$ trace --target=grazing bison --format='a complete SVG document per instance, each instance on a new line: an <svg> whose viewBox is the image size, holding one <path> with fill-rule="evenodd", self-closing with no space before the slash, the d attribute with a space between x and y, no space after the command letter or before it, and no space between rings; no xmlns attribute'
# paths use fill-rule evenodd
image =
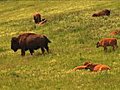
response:
<svg viewBox="0 0 120 90"><path fill-rule="evenodd" d="M103 10L97 13L95 13L91 16L94 17L105 16L109 16L110 14L110 10L104 9L106 10Z"/></svg>
<svg viewBox="0 0 120 90"><path fill-rule="evenodd" d="M34 50L35 50L39 49L40 47L43 55L45 51L46 48L47 52L49 52L49 50L48 43L52 43L51 42L45 35L41 35L33 33L23 33L25 34L21 34L17 37L12 37L11 42L11 49L15 52L19 49L21 49L21 55L24 56L25 56L25 51L29 50L32 56L34 52Z"/></svg>
<svg viewBox="0 0 120 90"><path fill-rule="evenodd" d="M88 69L92 71L97 71L110 70L110 67L106 65L100 64L94 64L89 62L89 64L88 62L85 66L87 67L84 69Z"/></svg>
<svg viewBox="0 0 120 90"><path fill-rule="evenodd" d="M105 38L103 39L98 42L97 42L96 46L97 48L100 47L104 47L104 51L107 51L107 46L112 46L114 51L116 47L117 48L118 47L117 44L117 39L115 38Z"/></svg>

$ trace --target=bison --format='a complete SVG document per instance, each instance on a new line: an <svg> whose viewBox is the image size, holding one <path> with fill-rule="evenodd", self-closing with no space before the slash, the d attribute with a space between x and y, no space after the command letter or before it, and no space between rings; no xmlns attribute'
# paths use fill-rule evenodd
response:
<svg viewBox="0 0 120 90"><path fill-rule="evenodd" d="M39 24L37 23L41 22L41 15L38 13L33 15L35 24Z"/></svg>
<svg viewBox="0 0 120 90"><path fill-rule="evenodd" d="M84 66L78 66L73 69L73 71L79 70L82 69L86 69L86 68L85 64Z"/></svg>
<svg viewBox="0 0 120 90"><path fill-rule="evenodd" d="M112 31L109 35L120 35L120 30L114 30L116 31Z"/></svg>
<svg viewBox="0 0 120 90"><path fill-rule="evenodd" d="M33 55L34 51L35 50L39 49L40 47L43 55L45 51L45 48L49 54L49 50L48 43L52 43L51 42L45 35L43 35L32 33L24 33L22 34L21 34L17 37L12 37L11 42L11 49L15 52L19 49L21 49L21 55L24 56L25 56L25 51L29 50L31 55Z"/></svg>
<svg viewBox="0 0 120 90"><path fill-rule="evenodd" d="M89 70L97 72L95 71L97 71L110 70L110 67L106 65L100 64L94 64L89 62L89 64L88 62L85 66L87 67L84 69L89 69Z"/></svg>
<svg viewBox="0 0 120 90"><path fill-rule="evenodd" d="M118 47L117 44L117 39L115 38L105 38L103 39L98 42L97 42L96 46L97 48L100 47L104 47L104 51L107 51L107 46L112 46L114 51L116 47L117 48Z"/></svg>
<svg viewBox="0 0 120 90"><path fill-rule="evenodd" d="M96 64L89 62L85 62L82 66L78 66L73 69L72 71L74 71L84 69L89 69L91 71L97 71L110 70L110 67L106 65L100 64Z"/></svg>
<svg viewBox="0 0 120 90"><path fill-rule="evenodd" d="M40 14L38 13L34 14L33 16L35 24L42 25L48 21L44 18L42 19Z"/></svg>
<svg viewBox="0 0 120 90"><path fill-rule="evenodd" d="M103 10L97 13L95 13L91 16L94 17L105 16L109 16L110 14L110 10L106 9L104 10Z"/></svg>

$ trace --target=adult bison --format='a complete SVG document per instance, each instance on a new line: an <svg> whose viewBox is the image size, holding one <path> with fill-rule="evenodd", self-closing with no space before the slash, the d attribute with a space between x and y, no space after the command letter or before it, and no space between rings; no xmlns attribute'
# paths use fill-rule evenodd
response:
<svg viewBox="0 0 120 90"><path fill-rule="evenodd" d="M37 13L33 15L33 18L36 25L42 25L48 21L44 18L42 19L40 14L38 13Z"/></svg>
<svg viewBox="0 0 120 90"><path fill-rule="evenodd" d="M109 16L110 14L110 10L106 9L103 10L93 14L92 17L96 17L103 16Z"/></svg>
<svg viewBox="0 0 120 90"><path fill-rule="evenodd" d="M49 50L48 43L52 43L51 42L45 35L43 35L32 33L24 33L22 34L21 34L17 37L12 37L11 42L11 49L15 52L19 49L21 49L21 55L24 56L25 56L25 51L29 50L32 56L34 52L34 50L35 50L39 49L40 47L43 55L45 51L46 48L47 52L49 52Z"/></svg>
<svg viewBox="0 0 120 90"><path fill-rule="evenodd" d="M41 22L41 15L38 13L34 14L33 16L35 24L39 24L37 23Z"/></svg>

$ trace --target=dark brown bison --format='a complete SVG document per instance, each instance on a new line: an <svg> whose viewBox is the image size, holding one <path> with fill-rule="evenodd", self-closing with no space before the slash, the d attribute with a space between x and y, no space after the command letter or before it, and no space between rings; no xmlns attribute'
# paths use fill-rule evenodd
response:
<svg viewBox="0 0 120 90"><path fill-rule="evenodd" d="M40 14L38 13L34 14L33 16L35 24L42 25L47 22L47 20L43 18L44 19L42 19Z"/></svg>
<svg viewBox="0 0 120 90"><path fill-rule="evenodd" d="M110 67L106 65L100 64L94 64L89 62L89 64L88 62L85 66L87 67L84 69L88 69L92 71L97 71L110 70Z"/></svg>
<svg viewBox="0 0 120 90"><path fill-rule="evenodd" d="M24 56L25 56L25 51L29 50L32 56L34 52L34 50L36 50L40 48L41 48L42 52L43 55L44 53L46 48L47 52L49 52L49 50L48 43L52 43L51 42L45 35L41 35L33 33L23 33L25 34L21 34L17 37L12 37L11 42L11 49L15 52L19 49L21 49L21 55Z"/></svg>
<svg viewBox="0 0 120 90"><path fill-rule="evenodd" d="M72 71L81 70L82 69L86 69L88 64L91 62L84 62L84 64L80 66L75 67Z"/></svg>
<svg viewBox="0 0 120 90"><path fill-rule="evenodd" d="M33 15L35 24L39 24L37 23L41 22L41 15L38 13Z"/></svg>
<svg viewBox="0 0 120 90"><path fill-rule="evenodd" d="M104 47L104 51L107 51L107 46L112 46L114 51L116 47L117 48L118 47L117 44L117 39L115 38L105 38L103 39L98 42L97 42L96 46L97 48L100 47Z"/></svg>
<svg viewBox="0 0 120 90"><path fill-rule="evenodd" d="M110 14L110 10L104 9L106 10L103 10L97 13L95 13L91 16L94 17L105 16L109 16Z"/></svg>

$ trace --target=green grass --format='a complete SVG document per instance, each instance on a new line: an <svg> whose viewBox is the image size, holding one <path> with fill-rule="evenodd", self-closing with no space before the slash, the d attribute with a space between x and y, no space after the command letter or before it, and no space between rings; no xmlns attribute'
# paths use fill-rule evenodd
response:
<svg viewBox="0 0 120 90"><path fill-rule="evenodd" d="M118 40L118 46L120 46L120 37L119 35L115 36L110 36L109 33L116 29L120 29L120 0L52 0L22 0L0 0L0 90L119 90L120 86L120 77L119 79L120 73L120 47L114 52L112 51L111 46L106 54L103 50L103 48L96 48L96 44L101 38L110 37L116 37ZM19 36L17 35L24 32L32 32L40 34L46 34L52 42L49 46L51 53L44 56L39 54L42 52L38 49L32 57L27 50L25 58L20 56L20 50L15 53L10 49L10 41L13 36ZM75 72L67 73L70 70L79 65L82 65L86 61L90 61L96 63L100 63L105 64L111 67L111 71L96 72L92 72L84 70L80 70ZM49 21L43 26L34 28L33 15L36 12L40 12L42 16ZM111 10L111 15L108 17L102 17L96 18L90 17L94 12L99 11L106 8Z"/></svg>

